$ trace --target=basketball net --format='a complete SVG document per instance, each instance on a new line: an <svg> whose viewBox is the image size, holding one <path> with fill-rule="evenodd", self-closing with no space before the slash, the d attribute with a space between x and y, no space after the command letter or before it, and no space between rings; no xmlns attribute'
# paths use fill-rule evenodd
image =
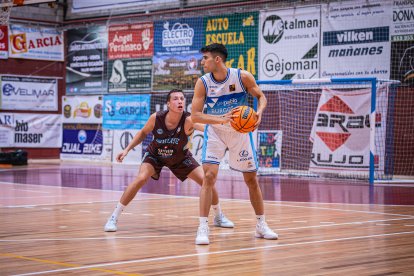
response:
<svg viewBox="0 0 414 276"><path fill-rule="evenodd" d="M13 0L2 0L0 11L0 25L8 25L10 14L11 10L13 6Z"/></svg>

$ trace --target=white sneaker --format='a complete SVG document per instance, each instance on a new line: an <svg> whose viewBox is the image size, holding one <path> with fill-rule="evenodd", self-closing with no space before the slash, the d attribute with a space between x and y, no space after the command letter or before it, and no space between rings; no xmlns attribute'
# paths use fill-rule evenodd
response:
<svg viewBox="0 0 414 276"><path fill-rule="evenodd" d="M195 242L195 244L200 245L208 245L209 243L209 239L208 237L209 233L209 229L208 225L200 225L198 228L197 234Z"/></svg>
<svg viewBox="0 0 414 276"><path fill-rule="evenodd" d="M110 217L104 227L104 231L107 232L116 232L117 230L117 221L115 220L111 217L111 219Z"/></svg>
<svg viewBox="0 0 414 276"><path fill-rule="evenodd" d="M226 228L232 228L234 227L234 223L230 220L222 213L221 214L214 217L214 226Z"/></svg>
<svg viewBox="0 0 414 276"><path fill-rule="evenodd" d="M270 240L276 240L278 239L278 235L269 228L266 222L263 222L256 224L256 230L255 237L260 238L262 238Z"/></svg>

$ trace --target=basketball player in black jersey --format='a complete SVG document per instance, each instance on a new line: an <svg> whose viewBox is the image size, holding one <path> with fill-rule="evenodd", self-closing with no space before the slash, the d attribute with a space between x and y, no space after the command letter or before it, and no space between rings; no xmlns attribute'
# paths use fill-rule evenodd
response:
<svg viewBox="0 0 414 276"><path fill-rule="evenodd" d="M117 230L117 222L118 218L125 206L127 206L144 184L148 181L149 177L158 180L163 166L167 166L180 181L190 178L201 186L203 181L203 169L193 157L187 146L188 142L188 138L193 132L195 127L199 131L204 131L204 125L200 124L193 124L191 118L191 114L185 111L185 98L182 91L174 89L169 92L167 96L167 111L160 111L152 114L145 125L135 136L123 152L118 154L116 158L117 162L122 162L128 152L142 142L151 131L154 136L154 140L149 145L145 154L137 177L129 184L104 228L105 232L113 232ZM235 224L225 217L220 208L218 195L216 190L213 190L213 197L212 206L215 213L214 224L216 226L228 228L233 228Z"/></svg>

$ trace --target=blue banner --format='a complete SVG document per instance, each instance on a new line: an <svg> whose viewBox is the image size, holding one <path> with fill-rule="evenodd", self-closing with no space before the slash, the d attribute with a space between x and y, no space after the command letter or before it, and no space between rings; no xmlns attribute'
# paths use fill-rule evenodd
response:
<svg viewBox="0 0 414 276"><path fill-rule="evenodd" d="M145 124L149 118L150 114L150 103L151 95L144 94L146 95L109 95L104 97L103 127L106 129L141 129Z"/></svg>
<svg viewBox="0 0 414 276"><path fill-rule="evenodd" d="M155 55L171 55L194 54L199 53L199 51L203 45L203 34L204 36L202 18L184 18L177 20L155 21L154 48Z"/></svg>
<svg viewBox="0 0 414 276"><path fill-rule="evenodd" d="M62 154L89 155L101 155L103 150L103 138L102 131L99 124L63 124L63 141L61 151Z"/></svg>

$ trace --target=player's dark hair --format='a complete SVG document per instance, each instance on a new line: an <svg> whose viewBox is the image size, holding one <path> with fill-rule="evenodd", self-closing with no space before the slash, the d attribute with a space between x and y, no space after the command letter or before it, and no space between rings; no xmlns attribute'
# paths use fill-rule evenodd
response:
<svg viewBox="0 0 414 276"><path fill-rule="evenodd" d="M202 47L200 51L201 53L205 53L208 52L214 55L219 55L223 60L225 62L227 58L228 54L226 47L222 44L216 43L214 43L207 46Z"/></svg>
<svg viewBox="0 0 414 276"><path fill-rule="evenodd" d="M172 91L171 89L167 95L167 102L171 101L170 100L172 92L173 93L180 92L184 94L183 90L179 89L172 89Z"/></svg>

